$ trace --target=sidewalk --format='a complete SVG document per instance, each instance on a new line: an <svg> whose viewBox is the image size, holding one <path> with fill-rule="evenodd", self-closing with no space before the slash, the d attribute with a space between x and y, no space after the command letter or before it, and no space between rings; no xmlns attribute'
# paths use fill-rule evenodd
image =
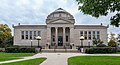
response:
<svg viewBox="0 0 120 65"><path fill-rule="evenodd" d="M39 65L68 65L67 60L69 57L76 56L120 56L120 54L89 54L75 53L39 53L33 56L25 57L22 59L13 60L5 61L0 62L0 64L5 63L15 62L20 61L32 59L37 58L46 57L47 59L42 63Z"/></svg>

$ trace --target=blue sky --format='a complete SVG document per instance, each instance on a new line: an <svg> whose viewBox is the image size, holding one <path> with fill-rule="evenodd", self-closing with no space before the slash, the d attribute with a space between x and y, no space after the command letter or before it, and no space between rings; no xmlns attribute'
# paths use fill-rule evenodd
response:
<svg viewBox="0 0 120 65"><path fill-rule="evenodd" d="M74 16L76 23L74 24L85 24L89 25L93 24L96 25L102 23L106 26L107 25L110 23L109 18L115 14L113 13L112 13L106 16L102 16L98 18L95 18L89 15L86 15L79 11L78 10L78 6L76 1L74 0L0 0L0 24L8 24L11 29L13 29L12 26L12 24L17 25L18 23L25 24L31 24L29 25L38 24L45 24L45 21L48 14L49 14L58 8L62 8L69 12L70 13ZM111 26L108 29L108 33L111 32L118 34L119 33L120 35L120 27L118 28Z"/></svg>

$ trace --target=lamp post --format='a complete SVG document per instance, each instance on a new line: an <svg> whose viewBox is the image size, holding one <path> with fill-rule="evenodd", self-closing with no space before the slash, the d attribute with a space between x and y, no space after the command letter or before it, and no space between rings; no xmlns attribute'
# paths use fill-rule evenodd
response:
<svg viewBox="0 0 120 65"><path fill-rule="evenodd" d="M38 49L39 47L39 40L41 40L41 38L42 37L38 36L36 38L38 41Z"/></svg>
<svg viewBox="0 0 120 65"><path fill-rule="evenodd" d="M32 39L31 41L31 48L32 46Z"/></svg>
<svg viewBox="0 0 120 65"><path fill-rule="evenodd" d="M83 44L84 36L80 36L81 44L81 52L83 52Z"/></svg>

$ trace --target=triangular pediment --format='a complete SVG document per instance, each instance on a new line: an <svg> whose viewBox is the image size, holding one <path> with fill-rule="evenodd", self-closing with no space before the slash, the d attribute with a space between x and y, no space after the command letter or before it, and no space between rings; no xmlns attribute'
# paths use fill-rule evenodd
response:
<svg viewBox="0 0 120 65"><path fill-rule="evenodd" d="M70 23L70 22L63 20L58 20L51 22L52 23Z"/></svg>
<svg viewBox="0 0 120 65"><path fill-rule="evenodd" d="M48 22L51 23L55 23L58 24L56 23L61 24L68 24L72 22L65 20L55 20L53 21Z"/></svg>

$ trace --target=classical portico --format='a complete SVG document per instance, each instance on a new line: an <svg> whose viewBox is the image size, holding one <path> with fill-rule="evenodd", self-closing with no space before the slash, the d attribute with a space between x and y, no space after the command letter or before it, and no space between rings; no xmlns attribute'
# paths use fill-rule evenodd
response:
<svg viewBox="0 0 120 65"><path fill-rule="evenodd" d="M47 41L48 39L48 44L52 46L56 45L59 46L69 46L71 42L72 43L73 43L72 38L73 37L72 33L75 21L74 22L74 18L71 14L60 8L56 10L49 15L48 16L46 20L47 27L48 31L47 30L48 36Z"/></svg>

